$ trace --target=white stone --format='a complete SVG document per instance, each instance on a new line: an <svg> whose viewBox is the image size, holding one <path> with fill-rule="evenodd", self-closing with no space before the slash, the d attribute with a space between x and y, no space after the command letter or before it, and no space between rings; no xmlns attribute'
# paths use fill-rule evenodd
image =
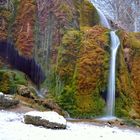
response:
<svg viewBox="0 0 140 140"><path fill-rule="evenodd" d="M4 96L5 95L1 92L0 91L0 96Z"/></svg>
<svg viewBox="0 0 140 140"><path fill-rule="evenodd" d="M61 124L66 125L66 119L62 116L57 113L57 112L52 111L42 112L36 111L33 111L26 113L25 116L27 115L36 117L40 117L40 119L44 120L48 120L50 122L57 123Z"/></svg>

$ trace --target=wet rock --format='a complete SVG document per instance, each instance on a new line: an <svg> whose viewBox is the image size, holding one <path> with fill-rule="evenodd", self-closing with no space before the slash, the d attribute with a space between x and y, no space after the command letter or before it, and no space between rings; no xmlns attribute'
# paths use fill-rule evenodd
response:
<svg viewBox="0 0 140 140"><path fill-rule="evenodd" d="M126 124L122 121L121 120L120 125L124 125Z"/></svg>
<svg viewBox="0 0 140 140"><path fill-rule="evenodd" d="M107 125L111 127L114 126L119 126L122 125L120 126L125 125L125 122L122 120L117 118L114 120L109 120L107 121Z"/></svg>
<svg viewBox="0 0 140 140"><path fill-rule="evenodd" d="M19 101L14 99L13 98L13 97L9 95L4 95L1 91L0 94L0 109L10 108L11 107L15 106L19 104Z"/></svg>
<svg viewBox="0 0 140 140"><path fill-rule="evenodd" d="M32 111L27 113L24 115L24 122L27 124L32 124L38 126L42 126L46 128L57 129L66 129L66 121L64 117L53 111L43 112L36 111Z"/></svg>
<svg viewBox="0 0 140 140"><path fill-rule="evenodd" d="M53 100L49 99L48 100L44 100L42 103L43 106L50 109L55 111L60 114L61 114L62 110L57 103L56 104Z"/></svg>
<svg viewBox="0 0 140 140"><path fill-rule="evenodd" d="M21 96L33 99L37 98L36 97L35 93L32 93L30 89L28 89L30 88L23 85L20 85L17 90L18 95L22 95Z"/></svg>

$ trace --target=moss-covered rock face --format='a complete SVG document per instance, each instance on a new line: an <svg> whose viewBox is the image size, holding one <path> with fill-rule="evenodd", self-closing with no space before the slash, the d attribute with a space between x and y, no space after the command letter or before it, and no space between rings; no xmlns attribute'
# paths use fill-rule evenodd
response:
<svg viewBox="0 0 140 140"><path fill-rule="evenodd" d="M122 44L121 48L119 51L118 60L119 58L118 65L117 86L117 90L116 109L116 114L119 116L126 116L139 118L140 116L140 112L139 108L140 104L139 105L140 100L139 95L139 79L140 81L139 74L139 58L140 52L139 54L140 44L140 40L139 42L140 34L138 33L127 33L123 31L119 33Z"/></svg>
<svg viewBox="0 0 140 140"><path fill-rule="evenodd" d="M31 64L33 68L37 61L44 69L47 76L47 85L49 89L49 92L53 94L60 93L60 96L57 96L58 100L61 101L60 104L68 104L64 108L70 112L74 115L74 111L82 114L87 108L87 112L84 114L94 114L91 110L95 110L93 103L94 98L99 97L102 105L104 104L98 92L104 88L101 87L105 86L105 81L100 82L99 77L103 74L101 74L107 67L106 62L108 61L107 57L108 57L105 53L105 47L107 44L108 37L103 33L107 31L99 27L90 30L88 29L98 22L97 13L95 9L89 1L85 0L58 0L54 1L47 0L42 3L42 0L35 1L33 0L10 0L10 3L1 3L0 8L0 31L1 41L8 41L12 42L11 47L17 51L18 55L14 56L13 64L16 60L16 56L22 56L30 60L33 60L33 64ZM1 74L1 90L6 93L8 93L16 87L15 79L15 75L18 77L14 72L9 72L8 70L4 70L4 73ZM93 73L93 80L90 78L83 82L84 78L84 71L88 71L86 76L90 76L90 72ZM81 108L82 97L79 96L85 96L88 103L84 102L84 107ZM93 33L96 29L98 38L94 41L95 35L93 39L90 35L90 32L93 36ZM34 74L35 72L39 73L42 69L36 69L36 68L29 71ZM91 37L88 42L86 39L89 36ZM98 71L97 78L94 73ZM1 63L1 67L5 67L3 63ZM97 85L99 85L99 89L95 89ZM1 49L5 46L1 44ZM89 53L91 49L94 53ZM8 69L11 65L6 65ZM97 65L100 65L100 68L98 69ZM91 69L95 66L95 70ZM87 53L91 54L88 57ZM100 55L97 56L98 51ZM94 77L98 79L97 82ZM95 115L97 112L97 108L95 112ZM80 26L82 30L80 32ZM105 58L105 61L101 60ZM94 62L91 60L94 59ZM85 68L82 67L85 65ZM32 74L29 74L30 77ZM83 84L83 88L81 88Z"/></svg>
<svg viewBox="0 0 140 140"><path fill-rule="evenodd" d="M62 93L60 95L60 104L66 109L73 115L77 117L88 117L96 115L100 115L103 111L105 103L101 96L101 92L105 91L106 89L107 78L108 74L109 60L109 54L108 50L109 42L108 30L105 29L99 26L94 26L96 27L83 29L82 31L77 31L71 30L66 33L63 38L62 45L62 47L60 51L57 72L60 78L64 85L64 89Z"/></svg>
<svg viewBox="0 0 140 140"><path fill-rule="evenodd" d="M3 69L1 69L0 72L0 91L6 94L15 94L17 89L18 85L27 85L28 82L24 74L20 72L16 71L9 70Z"/></svg>
<svg viewBox="0 0 140 140"><path fill-rule="evenodd" d="M62 39L63 36L66 31L67 30L71 28L78 29L79 27L79 9L78 7L76 8L78 2L77 0L76 4L74 0L67 1L69 0L60 0L52 1L54 0L49 1L49 0L44 1L43 6L42 4L42 0L40 0L37 2L38 10L37 8L36 23L35 29L36 41L36 46L34 52L35 52L35 56L38 62L41 63L43 68L47 70L45 71L51 71L51 69L56 63L57 62L58 50L61 43Z"/></svg>
<svg viewBox="0 0 140 140"><path fill-rule="evenodd" d="M77 31L73 30L69 31L64 35L62 43L62 47L60 51L57 72L61 81L63 85L63 89L61 93L59 93L59 100L61 106L65 109L72 115L76 117L88 117L96 115L101 115L105 106L105 101L100 94L106 93L108 83L109 63L110 58L109 51L109 31L99 26L92 27L94 28L85 27L81 28L81 31ZM140 37L139 33L127 33L123 31L119 31L118 34L120 38L121 44L118 53L117 57L116 83L116 96L115 115L119 117L132 117L139 118L139 101L140 103L139 94L139 88L138 84L139 78L139 49L140 43L139 39Z"/></svg>
<svg viewBox="0 0 140 140"><path fill-rule="evenodd" d="M99 17L95 8L95 6L94 8L91 2L90 4L88 0L83 0L80 7L80 16L81 14L80 19L80 25L81 27L86 26L92 27L93 26L99 23Z"/></svg>
<svg viewBox="0 0 140 140"><path fill-rule="evenodd" d="M56 65L57 61L59 46L61 46L62 38L66 31L72 28L76 30L80 29L80 25L85 26L91 26L95 25L95 21L96 17L94 17L96 12L95 8L91 4L91 3L86 0L58 0L54 1L47 0L42 3L42 0L23 0L25 1L19 0L10 0L9 2L7 1L0 3L0 41L5 41L5 42L9 41L18 52L21 55L26 58L30 59L34 58L41 67L46 70L45 72L48 77L49 71ZM85 20L86 16L90 16L87 21Z"/></svg>
<svg viewBox="0 0 140 140"><path fill-rule="evenodd" d="M103 110L104 102L102 98L101 97L101 91L106 89L107 77L108 73L109 55L107 51L105 49L108 45L109 41L107 32L108 31L101 27L94 27L84 32L85 34L83 39L81 43L81 47L79 55L79 59L77 60L76 71L76 95L77 105L81 114L85 112L90 113L92 112L95 116L96 115L100 114Z"/></svg>
<svg viewBox="0 0 140 140"><path fill-rule="evenodd" d="M14 18L15 18L13 29L14 33L13 35L15 42L15 46L18 50L20 54L26 57L30 57L29 58L33 56L33 49L35 45L34 34L35 19L36 13L36 4L34 0L21 0L15 8L16 12L15 14L16 14Z"/></svg>
<svg viewBox="0 0 140 140"><path fill-rule="evenodd" d="M6 6L7 2L3 3L0 3L0 41L6 40L8 36L8 24L11 16L11 12L10 9L6 8Z"/></svg>
<svg viewBox="0 0 140 140"><path fill-rule="evenodd" d="M140 33L130 33L129 36L128 41L130 41L130 44L129 44L131 48L131 52L130 50L129 55L131 56L129 61L130 69L130 74L133 84L134 89L133 94L132 96L134 100L133 101L133 107L135 111L136 111L139 116L140 119L140 89L139 85L140 79L139 73L140 75L140 70L139 66L140 60L140 39L139 41L140 37Z"/></svg>
<svg viewBox="0 0 140 140"><path fill-rule="evenodd" d="M103 100L102 93L106 94L107 88L110 56L109 45L110 43L109 32L110 31L100 26L93 26L99 23L99 18L96 10L91 3L87 0L46 0L42 2L42 0L8 0L11 2L5 1L0 2L0 69L0 90L5 93L15 93L18 84L26 85L27 81L24 75L18 72L2 69L6 67L9 69L13 65L17 68L26 73L39 87L41 82L45 79L45 76L42 70L43 69L46 75L46 81L41 86L47 87L49 93L61 106L65 110L69 112L72 117L88 117L100 115L102 114L105 107L105 97ZM140 71L139 65L140 57L140 33L127 33L123 31L119 31L118 34L121 40L121 46L118 52L117 60L116 83L116 107L115 111L117 116L124 117L122 116L140 118L140 89L139 85L140 81L139 71ZM7 51L11 50L12 54ZM19 57L18 61L15 60ZM22 62L24 64L18 64Z"/></svg>

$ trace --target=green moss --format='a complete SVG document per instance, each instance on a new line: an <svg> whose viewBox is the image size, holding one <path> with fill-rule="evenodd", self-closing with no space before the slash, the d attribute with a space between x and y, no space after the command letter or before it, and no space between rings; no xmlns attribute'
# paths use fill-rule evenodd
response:
<svg viewBox="0 0 140 140"><path fill-rule="evenodd" d="M65 4L61 4L60 7L60 11L63 13L67 14L67 20L72 21L73 17L73 14L69 6L70 5L68 5L64 3Z"/></svg>
<svg viewBox="0 0 140 140"><path fill-rule="evenodd" d="M95 116L100 115L102 114L104 109L105 103L101 96L101 92L106 90L107 81L108 77L109 59L108 47L109 45L109 37L106 29L100 26L96 26L92 28L83 28L82 31L72 30L68 31L64 36L62 41L62 45L59 52L59 58L57 66L57 73L59 76L59 82L64 84L63 85L63 89L58 96L57 92L56 95L57 93L59 100L58 104L59 103L63 109L69 112L72 117L81 118L87 118Z"/></svg>
<svg viewBox="0 0 140 140"><path fill-rule="evenodd" d="M87 0L83 0L82 4L81 2L80 18L80 26L87 26L91 27L99 23L99 17L95 8L92 4L93 3L91 3Z"/></svg>
<svg viewBox="0 0 140 140"><path fill-rule="evenodd" d="M75 101L76 103L75 94L75 89L71 86L66 86L61 94L58 98L58 104L65 110L69 113L71 117L75 117L77 114L77 109L76 105Z"/></svg>
<svg viewBox="0 0 140 140"><path fill-rule="evenodd" d="M104 113L105 101L101 98L100 93L98 89L98 86L97 89L95 91L94 90L92 94L86 95L76 95L76 104L77 114L75 114L75 117L80 118L91 118L93 117L102 115Z"/></svg>
<svg viewBox="0 0 140 140"><path fill-rule="evenodd" d="M130 74L130 66L129 62L131 59L131 55L130 53L128 59L128 54L125 53L124 48L128 48L131 54L131 51L130 42L128 41L132 40L129 38L130 40L126 40L127 35L126 33L122 34L121 31L119 34L121 42L121 45L118 52L117 66L116 85L116 103L115 114L119 117L129 117L129 113L131 110L133 106L132 107L133 101L134 88L133 83ZM124 36L125 38L125 39L123 38ZM123 41L125 40L126 42Z"/></svg>
<svg viewBox="0 0 140 140"><path fill-rule="evenodd" d="M57 72L61 79L65 84L71 83L72 79L73 79L73 75L75 70L76 62L78 58L80 47L81 41L81 37L82 33L76 30L72 30L74 29L67 31L67 32L64 36L62 40L62 47L60 48L59 55L58 59Z"/></svg>
<svg viewBox="0 0 140 140"><path fill-rule="evenodd" d="M16 71L9 70L5 69L1 70L0 71L0 91L8 94L14 94L16 92L17 86L21 84L21 85L25 85L27 84L27 80L25 79L25 75L23 73Z"/></svg>
<svg viewBox="0 0 140 140"><path fill-rule="evenodd" d="M130 102L129 98L124 95L124 93L120 93L119 97L116 98L116 104L115 109L115 113L117 117L129 117L130 106Z"/></svg>

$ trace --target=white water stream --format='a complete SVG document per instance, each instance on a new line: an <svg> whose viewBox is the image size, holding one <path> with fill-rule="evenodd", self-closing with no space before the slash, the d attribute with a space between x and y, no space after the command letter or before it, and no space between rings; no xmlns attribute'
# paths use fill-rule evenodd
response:
<svg viewBox="0 0 140 140"><path fill-rule="evenodd" d="M115 32L116 31L112 31L110 32L111 40L111 55L110 66L109 81L108 86L107 101L107 116L114 116L115 100L115 81L116 73L115 75L116 67L116 59L117 51L119 47L120 43L120 41L118 37Z"/></svg>
<svg viewBox="0 0 140 140"><path fill-rule="evenodd" d="M115 32L116 31L112 31L110 32L111 42L111 55L109 75L108 87L107 96L107 103L106 112L106 116L110 119L114 118L115 98L115 78L116 74L115 76L116 66L116 59L117 51L119 47L120 43L120 41L118 37ZM109 29L111 29L111 27L107 19L100 9L95 6L97 5L92 2L96 9L100 18L100 21L101 25Z"/></svg>

